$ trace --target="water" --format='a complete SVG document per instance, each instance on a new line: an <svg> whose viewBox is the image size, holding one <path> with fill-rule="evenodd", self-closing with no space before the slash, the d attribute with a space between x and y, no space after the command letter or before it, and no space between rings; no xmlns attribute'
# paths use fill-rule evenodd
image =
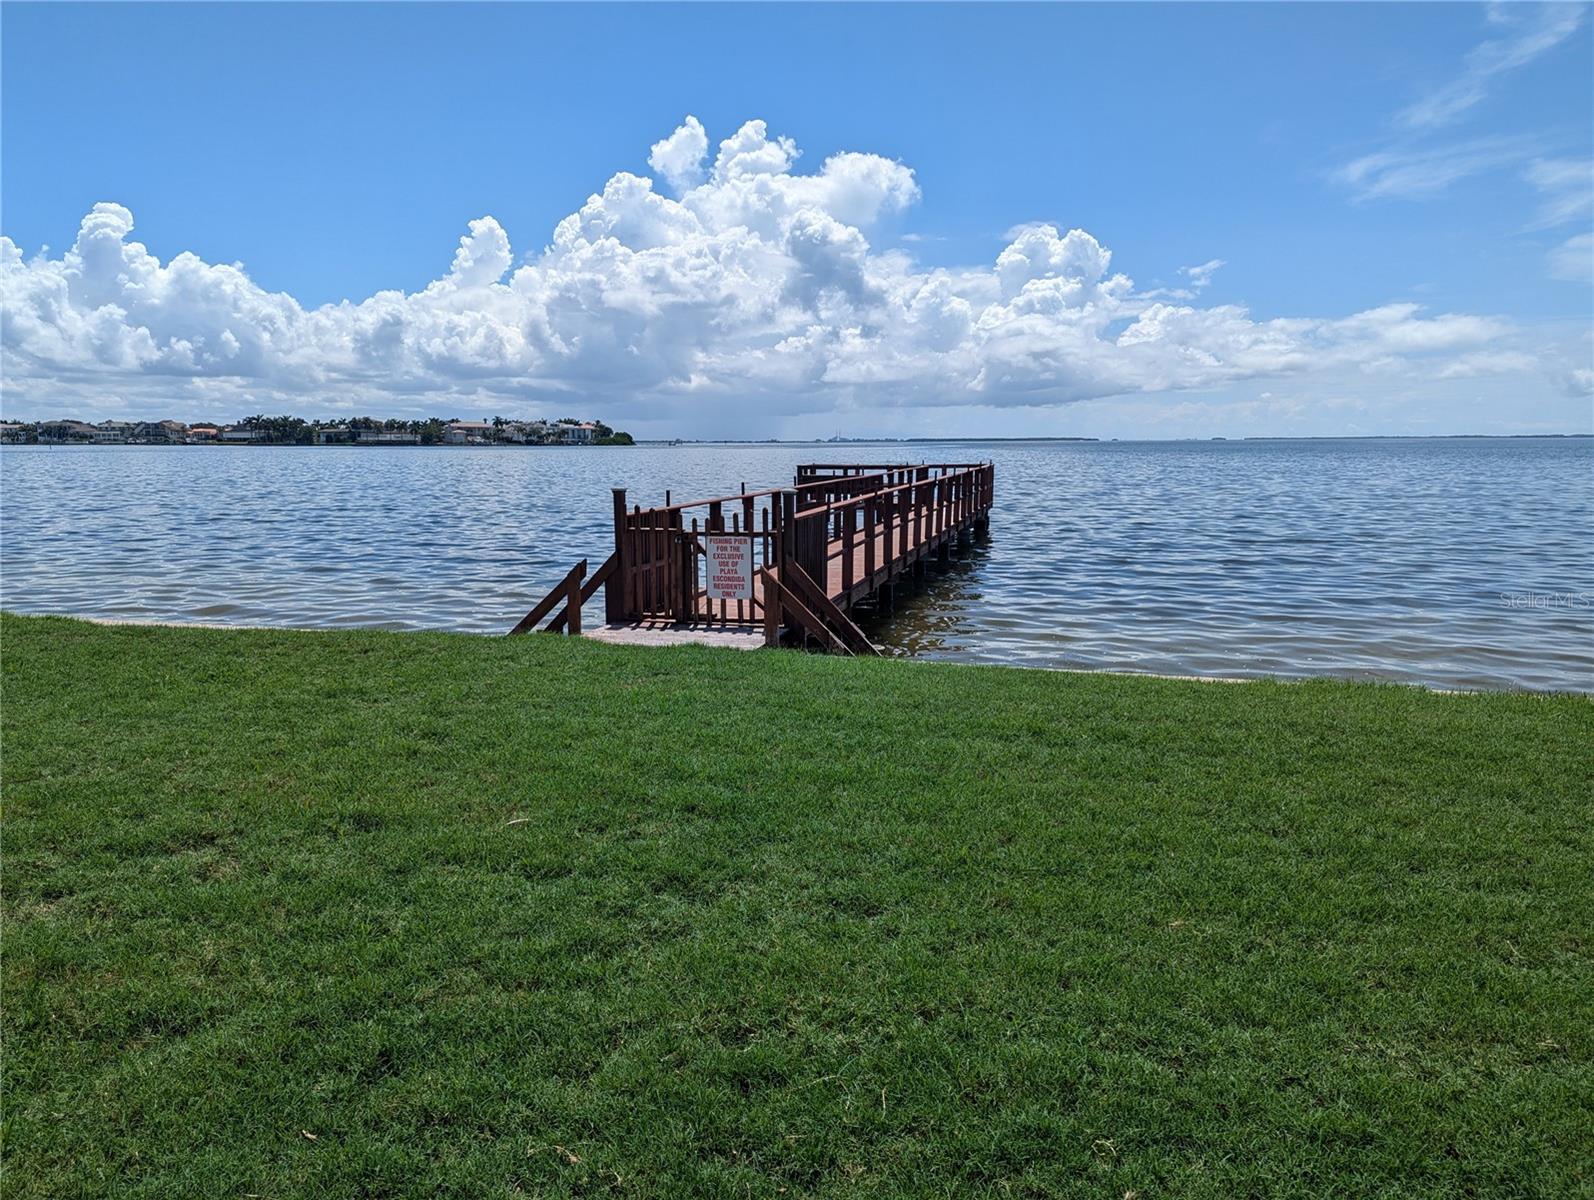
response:
<svg viewBox="0 0 1594 1200"><path fill-rule="evenodd" d="M736 445L621 449L491 448L9 447L0 452L0 601L7 609L109 618L256 625L505 631L582 555L598 564L612 548L610 485L628 486L633 501L681 500L788 482L799 461L996 461L997 497L989 541L869 628L873 638L900 653L975 662L1219 676L1341 676L1463 688L1594 689L1594 439L1408 440L1163 443L979 443L903 446Z"/></svg>

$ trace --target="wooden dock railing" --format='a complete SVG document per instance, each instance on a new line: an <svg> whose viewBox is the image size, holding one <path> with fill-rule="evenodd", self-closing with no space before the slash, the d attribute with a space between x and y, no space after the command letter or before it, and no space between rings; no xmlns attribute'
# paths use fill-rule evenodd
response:
<svg viewBox="0 0 1594 1200"><path fill-rule="evenodd" d="M945 560L953 542L987 526L994 497L994 467L990 464L814 464L799 466L792 488L743 491L710 499L647 508L627 507L625 489L613 489L614 552L588 577L584 561L510 632L528 632L553 613L548 629L580 633L580 606L604 587L606 621L613 626L646 623L764 626L767 641L777 641L783 630L800 630L838 652L867 653L874 651L848 615L850 608L934 554ZM744 585L731 590L708 586L709 548L734 560Z"/></svg>

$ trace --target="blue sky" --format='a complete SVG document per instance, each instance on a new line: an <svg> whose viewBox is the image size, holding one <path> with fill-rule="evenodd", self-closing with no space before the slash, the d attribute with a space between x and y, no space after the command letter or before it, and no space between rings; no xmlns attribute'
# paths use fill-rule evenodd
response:
<svg viewBox="0 0 1594 1200"><path fill-rule="evenodd" d="M1593 49L1588 6L1375 5L673 6L392 5L4 5L0 228L17 250L6 276L6 416L84 409L234 416L261 408L300 411L566 412L575 401L656 434L1085 433L1101 436L1588 430ZM670 185L648 152L692 114L708 147L698 174ZM609 197L560 245L554 230L620 171L654 180L650 197ZM450 275L463 234L496 257L501 233L509 247L499 275ZM845 151L872 157L820 197L803 180ZM740 167L716 149L752 119L767 123ZM776 180L771 210L745 208L753 179ZM997 258L1027 235L1018 267L997 271ZM100 203L125 210L82 226ZM603 248L617 228L621 264Z"/></svg>

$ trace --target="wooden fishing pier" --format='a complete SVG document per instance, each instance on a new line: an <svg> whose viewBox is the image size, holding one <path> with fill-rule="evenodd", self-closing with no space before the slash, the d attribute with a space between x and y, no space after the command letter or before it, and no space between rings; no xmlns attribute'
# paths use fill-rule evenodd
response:
<svg viewBox="0 0 1594 1200"><path fill-rule="evenodd" d="M583 632L581 607L604 588L605 628L592 634L613 641L699 640L761 645L810 644L841 654L878 654L851 616L854 606L886 595L907 572L921 576L930 562L948 563L953 546L987 530L994 496L994 464L814 464L799 466L792 487L742 492L683 504L627 508L625 489L613 491L614 551L594 572L583 559L509 632Z"/></svg>

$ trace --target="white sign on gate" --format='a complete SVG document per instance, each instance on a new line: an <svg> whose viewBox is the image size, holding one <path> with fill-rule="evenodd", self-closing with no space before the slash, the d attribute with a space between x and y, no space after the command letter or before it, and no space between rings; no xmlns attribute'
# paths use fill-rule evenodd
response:
<svg viewBox="0 0 1594 1200"><path fill-rule="evenodd" d="M746 537L709 535L705 539L707 562L707 595L713 600L749 599L753 597L753 565L752 538Z"/></svg>

